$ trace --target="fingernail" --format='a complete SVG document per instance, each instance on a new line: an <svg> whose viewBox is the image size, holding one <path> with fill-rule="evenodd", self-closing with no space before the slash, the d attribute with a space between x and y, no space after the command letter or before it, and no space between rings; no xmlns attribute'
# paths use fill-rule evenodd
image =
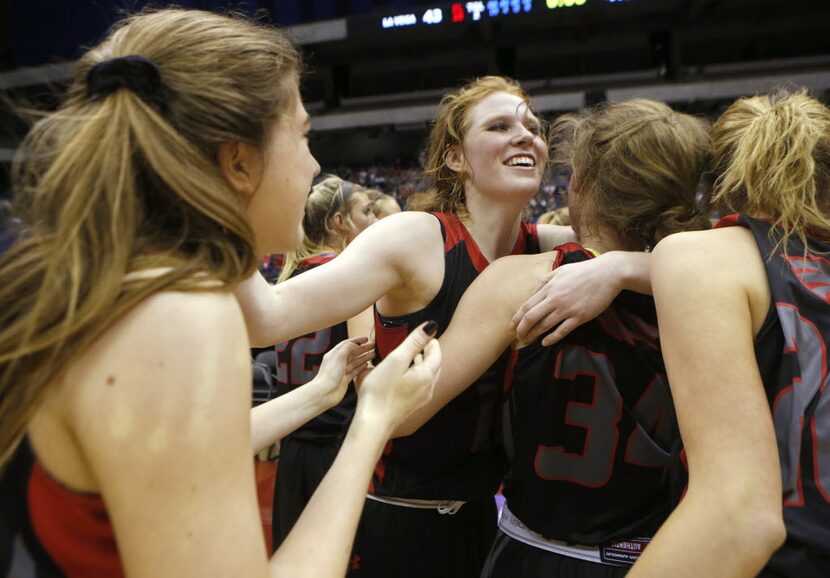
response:
<svg viewBox="0 0 830 578"><path fill-rule="evenodd" d="M425 333L426 333L430 336L434 336L437 332L438 328L438 324L434 321L430 320L425 325L423 329Z"/></svg>

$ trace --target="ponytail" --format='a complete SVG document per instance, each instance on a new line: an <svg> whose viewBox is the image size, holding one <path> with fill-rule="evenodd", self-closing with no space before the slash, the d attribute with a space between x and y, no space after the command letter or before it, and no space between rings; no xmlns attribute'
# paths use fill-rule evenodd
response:
<svg viewBox="0 0 830 578"><path fill-rule="evenodd" d="M715 182L712 202L722 212L742 212L771 219L774 224L783 230L782 245L791 234L797 235L805 245L808 232L830 233L830 219L827 215L830 180L830 109L801 91L796 93L779 92L772 95L741 99L732 104L713 126L713 161Z"/></svg>

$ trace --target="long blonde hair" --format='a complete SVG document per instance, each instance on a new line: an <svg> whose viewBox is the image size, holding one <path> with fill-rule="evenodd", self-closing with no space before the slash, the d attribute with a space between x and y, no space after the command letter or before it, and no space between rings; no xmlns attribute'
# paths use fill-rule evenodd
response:
<svg viewBox="0 0 830 578"><path fill-rule="evenodd" d="M239 18L197 11L175 9L140 13L117 24L104 41L81 57L64 105L34 125L17 153L13 173L16 208L24 229L15 246L0 258L0 468L6 463L51 382L99 336L143 299L163 289L206 290L193 276L204 272L228 288L254 272L257 264L252 232L241 201L232 191L216 165L220 144L237 140L263 147L271 127L297 105L291 91L302 64L298 52L277 30ZM126 56L144 58L157 68L163 86L162 106L130 89L117 89L96 99L88 93L87 76L95 64ZM162 267L160 275L124 277L129 271Z"/></svg>
<svg viewBox="0 0 830 578"><path fill-rule="evenodd" d="M571 196L579 195L580 227L587 228L599 224L614 232L627 249L641 251L651 248L662 238L677 231L707 229L710 222L696 205L697 187L709 155L708 125L704 120L674 111L664 103L645 99L636 99L624 102L604 105L576 114L561 116L552 126L553 163L572 167Z"/></svg>
<svg viewBox="0 0 830 578"><path fill-rule="evenodd" d="M348 223L355 198L354 193L366 190L362 187L333 175L329 175L314 186L306 202L305 212L303 220L304 237L303 242L299 248L286 254L283 268L278 279L278 283L287 280L304 260L321 254L328 250L342 251L346 244L345 235L332 228L332 221L335 215L340 214Z"/></svg>
<svg viewBox="0 0 830 578"><path fill-rule="evenodd" d="M806 236L811 231L830 235L830 218L828 212L830 197L830 109L803 91L792 93L781 91L773 94L740 99L733 103L713 125L713 175L715 179L712 198L712 204L722 212L744 212L754 216L768 218L783 231L782 245L794 233L807 247Z"/></svg>
<svg viewBox="0 0 830 578"><path fill-rule="evenodd" d="M464 136L470 125L470 114L473 107L492 94L503 92L519 97L530 109L530 97L522 87L514 80L499 76L486 76L475 79L459 89L445 95L441 100L439 113L428 136L426 150L425 173L433 178L433 182L422 199L418 199L417 210L441 212L451 212L461 215L466 214L466 197L464 189L465 173L451 170L446 163L446 158L452 148L463 144Z"/></svg>

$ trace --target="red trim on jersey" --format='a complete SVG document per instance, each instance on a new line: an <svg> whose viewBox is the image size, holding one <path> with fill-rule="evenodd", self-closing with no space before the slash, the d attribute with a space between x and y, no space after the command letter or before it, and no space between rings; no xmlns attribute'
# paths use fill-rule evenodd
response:
<svg viewBox="0 0 830 578"><path fill-rule="evenodd" d="M491 263L483 254L469 231L455 214L437 212L432 214L443 224L446 233L445 248L445 253L452 249L462 241L464 241L471 260L476 270L480 273ZM512 255L524 254L527 245L526 240L528 235L537 238L537 225L523 222L520 225L518 238L511 252Z"/></svg>
<svg viewBox="0 0 830 578"><path fill-rule="evenodd" d="M512 386L515 368L520 355L518 350L511 350L507 363L504 376L503 385L503 392L505 393L509 391Z"/></svg>
<svg viewBox="0 0 830 578"><path fill-rule="evenodd" d="M734 214L727 215L720 218L715 225L714 228L720 228L732 226L741 226L741 223L739 221L740 213L732 213Z"/></svg>
<svg viewBox="0 0 830 578"><path fill-rule="evenodd" d="M557 254L552 264L551 271L562 265L566 255L575 252L585 254L591 258L595 258L593 254L578 243L572 242L566 243L556 247Z"/></svg>
<svg viewBox="0 0 830 578"><path fill-rule="evenodd" d="M334 259L338 255L334 253L322 253L324 254L317 255L304 260L300 263L300 267L304 267L324 264Z"/></svg>
<svg viewBox="0 0 830 578"><path fill-rule="evenodd" d="M713 228L720 228L732 226L746 226L739 222L741 215L740 213L733 213L719 219ZM830 242L830 236L819 231L811 230L806 230L805 232L806 236L810 237L822 242L826 243ZM764 222L775 227L779 227L770 218L756 217L750 217L756 220Z"/></svg>
<svg viewBox="0 0 830 578"><path fill-rule="evenodd" d="M389 440L385 446L381 457L376 464L374 475L381 484L385 476L386 466L383 458L388 456L392 451L394 440ZM370 482L368 493L373 494L375 493L374 477Z"/></svg>
<svg viewBox="0 0 830 578"><path fill-rule="evenodd" d="M404 341L408 334L408 324L404 322L399 325L388 325L384 326L376 307L374 313L376 327L382 327L382 330L376 330L375 335L376 347L381 359L385 359L394 349Z"/></svg>
<svg viewBox="0 0 830 578"><path fill-rule="evenodd" d="M103 500L100 495L79 493L68 488L50 476L36 460L29 481L27 498L32 528L40 543L55 563L68 578L80 578L92 576L123 577L124 573L118 551L113 529Z"/></svg>

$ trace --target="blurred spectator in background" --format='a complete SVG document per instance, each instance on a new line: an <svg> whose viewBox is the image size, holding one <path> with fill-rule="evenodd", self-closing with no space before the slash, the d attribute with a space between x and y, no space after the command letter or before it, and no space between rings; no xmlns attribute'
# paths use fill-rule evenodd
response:
<svg viewBox="0 0 830 578"><path fill-rule="evenodd" d="M537 224L570 225L570 220L568 207L562 207L543 214L537 219Z"/></svg>
<svg viewBox="0 0 830 578"><path fill-rule="evenodd" d="M373 189L367 189L366 193L372 202L372 209L375 216L378 220L395 213L401 212L401 207L397 199L391 195L386 194L380 191Z"/></svg>

